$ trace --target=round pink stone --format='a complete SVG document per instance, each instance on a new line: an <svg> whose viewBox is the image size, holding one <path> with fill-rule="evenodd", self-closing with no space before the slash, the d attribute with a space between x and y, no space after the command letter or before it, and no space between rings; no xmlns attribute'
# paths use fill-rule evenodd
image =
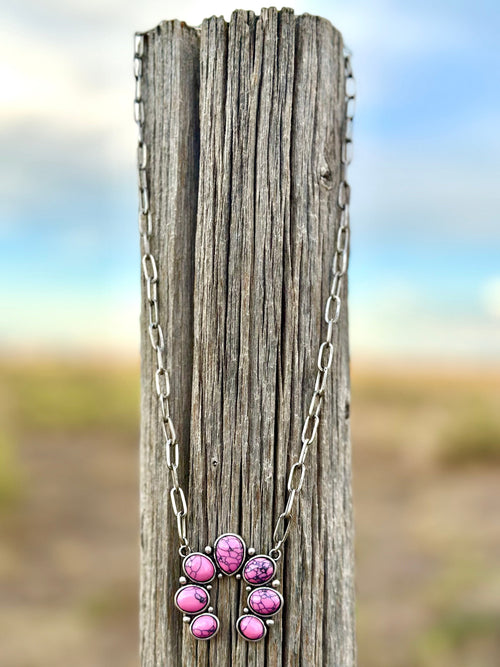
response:
<svg viewBox="0 0 500 667"><path fill-rule="evenodd" d="M184 558L183 567L187 577L198 583L206 583L212 580L215 575L215 567L211 559L201 553L193 553Z"/></svg>
<svg viewBox="0 0 500 667"><path fill-rule="evenodd" d="M178 590L175 596L175 604L181 611L189 614L193 614L201 612L208 606L209 600L209 593L203 588L196 585L187 585Z"/></svg>
<svg viewBox="0 0 500 667"><path fill-rule="evenodd" d="M248 598L248 607L255 613L262 616L271 616L275 614L280 610L283 603L283 599L279 593L273 589L268 587L261 587L251 592Z"/></svg>
<svg viewBox="0 0 500 667"><path fill-rule="evenodd" d="M240 536L233 534L226 534L219 537L215 544L215 559L220 569L224 574L229 575L235 574L240 568L245 558L245 544Z"/></svg>
<svg viewBox="0 0 500 667"><path fill-rule="evenodd" d="M251 615L243 615L238 621L238 630L245 639L252 641L257 641L263 638L266 633L266 627L263 621L258 617Z"/></svg>
<svg viewBox="0 0 500 667"><path fill-rule="evenodd" d="M275 563L270 557L263 555L259 555L250 559L246 564L243 571L243 576L246 582L253 585L260 586L266 584L273 578L275 571Z"/></svg>
<svg viewBox="0 0 500 667"><path fill-rule="evenodd" d="M191 623L190 628L191 634L198 639L207 640L214 636L217 632L219 628L219 621L217 617L212 614L206 613L196 617Z"/></svg>

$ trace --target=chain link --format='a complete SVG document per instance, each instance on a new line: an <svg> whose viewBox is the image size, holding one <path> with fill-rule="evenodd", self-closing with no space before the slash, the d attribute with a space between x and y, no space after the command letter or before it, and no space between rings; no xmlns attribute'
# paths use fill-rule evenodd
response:
<svg viewBox="0 0 500 667"><path fill-rule="evenodd" d="M313 392L301 435L302 446L299 457L290 470L287 483L287 497L284 511L279 515L273 534L274 545L269 554L275 561L281 557L281 549L287 538L292 524L294 506L304 483L306 471L305 463L309 449L316 439L320 420L320 414L329 371L333 363L335 350L333 337L338 325L342 310L341 292L349 261L350 226L349 221L350 186L347 180L347 169L352 160L352 130L355 106L355 83L349 54L344 54L345 83L345 105L344 136L341 151L341 178L337 195L337 206L341 213L340 222L335 245L330 292L325 305L324 317L327 325L327 333L319 348L317 363L317 373ZM142 94L143 82L144 34L135 33L134 69L135 85L134 116L138 129L137 159L139 198L139 229L142 251L142 270L146 287L149 338L157 359L154 383L159 405L167 465L171 475L170 499L177 526L180 545L179 552L183 557L191 551L186 533L186 524L188 509L184 492L178 481L179 455L179 444L169 409L170 385L169 375L165 365L165 348L163 331L159 319L158 283L159 278L156 260L150 249L153 228L148 181L148 150L144 139L145 109Z"/></svg>
<svg viewBox="0 0 500 667"><path fill-rule="evenodd" d="M281 550L288 537L293 518L294 507L304 483L306 468L305 463L309 449L316 439L320 420L320 414L329 371L333 363L335 349L332 337L338 326L342 310L342 299L341 295L344 278L347 272L349 259L350 225L349 221L350 187L347 178L347 169L352 160L352 131L356 97L355 83L349 53L344 53L345 90L345 102L344 132L341 150L341 178L337 195L337 206L340 211L340 223L337 234L333 262L330 292L325 305L324 318L327 325L327 333L319 348L317 363L317 373L314 389L301 435L301 448L299 457L290 470L287 485L287 496L284 511L279 515L273 534L273 547L268 554L277 561L281 556Z"/></svg>
<svg viewBox="0 0 500 667"><path fill-rule="evenodd" d="M154 376L154 384L161 415L161 425L167 465L171 478L170 500L177 527L181 555L187 555L190 551L186 530L186 521L188 510L185 494L179 483L178 475L179 461L179 445L169 406L170 388L170 379L165 363L165 346L163 330L159 320L159 311L158 288L159 277L156 259L151 252L150 245L153 228L152 216L150 208L150 193L148 183L148 152L144 137L145 111L142 93L144 48L145 44L144 35L137 32L135 36L134 61L135 95L134 104L134 118L138 128L137 164L138 172L139 204L139 229L142 251L142 271L145 282L149 338L156 357L156 368Z"/></svg>

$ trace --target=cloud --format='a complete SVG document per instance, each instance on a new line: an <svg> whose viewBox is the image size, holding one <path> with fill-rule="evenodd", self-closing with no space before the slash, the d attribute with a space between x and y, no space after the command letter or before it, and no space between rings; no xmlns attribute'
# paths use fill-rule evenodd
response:
<svg viewBox="0 0 500 667"><path fill-rule="evenodd" d="M56 354L63 354L71 350L83 353L99 352L107 349L112 356L129 355L139 350L139 289L124 294L123 290L102 289L97 295L66 289L59 293L39 293L35 286L31 294L29 326L27 328L25 315L26 303L13 295L3 298L0 314L0 343L3 349L24 350L31 352L39 352L43 350Z"/></svg>
<svg viewBox="0 0 500 667"><path fill-rule="evenodd" d="M323 15L342 31L353 52L360 94L355 131L355 161L352 168L354 249L376 238L379 248L398 238L400 262L410 264L412 248L441 246L443 260L439 269L417 261L407 268L404 281L394 268L394 257L380 254L373 245L368 266L378 289L372 293L353 262L352 347L367 350L431 351L460 349L473 355L478 348L500 355L498 336L491 323L500 311L498 277L492 278L481 291L474 281L474 308L480 303L482 315L464 322L463 307L448 307L457 294L444 286L442 272L449 270L448 282L457 282L469 265L444 261L453 244L493 246L500 239L497 153L500 149L500 134L490 131L500 123L498 94L481 105L482 96L469 92L467 63L477 73L470 81L493 81L495 57L485 57L485 47L497 37L480 2L472 14L449 2L400 3L392 0L339 2L295 2L295 11ZM132 36L135 29L148 30L164 19L179 18L195 26L208 14L205 2L168 3L152 0L140 3L94 0L20 0L5 7L1 31L3 54L0 66L0 141L5 159L0 184L7 234L21 252L4 260L4 274L20 269L28 275L45 251L53 284L44 283L45 290L34 296L29 286L21 286L37 303L32 328L42 340L113 345L112 336L125 324L129 333L122 340L136 346L135 301L108 309L110 301L122 303L130 281L138 281L133 250L137 245L135 218L135 128L132 115ZM19 340L17 301L5 301L12 314L2 323L11 328L9 341ZM234 5L225 0L209 4L210 13L229 18ZM436 304L421 287L422 271L434 288ZM379 279L385 263L392 262L393 275ZM250 1L245 6L259 13L261 5ZM96 323L102 320L105 332L102 339ZM71 301L70 312L59 307ZM451 87L459 97L449 100ZM111 296L111 280L118 290ZM47 316L57 311L66 317Z"/></svg>
<svg viewBox="0 0 500 667"><path fill-rule="evenodd" d="M379 281L377 289L371 292L357 289L351 294L349 315L351 344L354 357L374 356L381 355L388 358L402 357L406 356L452 360L458 357L479 360L500 358L500 338L498 334L498 323L483 314L472 311L467 315L466 304L453 308L435 293L433 300L425 290L420 290L414 285L400 285L395 288L389 283ZM500 281L495 287L495 306L500 317Z"/></svg>
<svg viewBox="0 0 500 667"><path fill-rule="evenodd" d="M157 2L129 3L76 0L72 2L22 0L9 6L2 31L3 57L0 120L4 129L1 139L4 153L9 156L2 194L21 209L28 199L35 201L69 180L99 189L113 181L127 188L133 173L135 129L132 119L132 34L135 27L151 27L161 19L179 16L179 5ZM362 225L375 218L387 229L401 226L410 216L426 229L442 229L444 233L467 229L473 219L476 232L496 235L489 212L498 209L498 171L487 159L492 153L490 128L500 120L490 108L483 117L435 122L423 127L425 134L416 136L409 120L398 134L395 126L408 116L408 110L388 112L389 129L373 123L372 108L392 104L401 91L395 91L394 69L411 78L413 64L423 57L430 58L463 47L465 26L458 12L432 12L392 2L317 3L296 3L296 13L307 11L326 15L345 32L356 53L360 95L359 113L356 125L356 159L353 166L354 208ZM189 1L182 6L182 18L197 24L206 13L206 3ZM209 6L214 13L229 16L234 5L224 1ZM36 173L47 160L55 176ZM483 162L470 169L471 161L482 154Z"/></svg>
<svg viewBox="0 0 500 667"><path fill-rule="evenodd" d="M483 166L472 163L473 156L466 160L450 152L439 151L431 146L417 147L400 146L396 147L379 142L372 142L367 135L357 139L357 149L351 173L353 186L352 205L353 220L362 233L373 232L379 235L390 232L400 237L412 237L416 242L431 245L446 238L465 241L469 234L474 242L490 240L500 241L500 227L497 213L500 207L500 168L487 160Z"/></svg>
<svg viewBox="0 0 500 667"><path fill-rule="evenodd" d="M486 281L482 289L482 300L486 313L493 318L500 319L500 276L495 276Z"/></svg>
<svg viewBox="0 0 500 667"><path fill-rule="evenodd" d="M111 82L104 86L91 76L92 68L97 66L96 56L84 57L75 45L62 45L33 30L21 30L13 26L4 26L1 39L7 55L1 66L3 84L0 90L0 120L4 129L29 124L43 135L45 126L49 131L56 126L66 138L71 134L78 136L94 134L99 140L109 144L108 158L113 157L115 164L124 163L131 164L130 146L126 148L122 137L132 137L133 132L131 95L133 86L130 63L131 59L131 49L123 66L129 76L127 83L120 74L122 67L118 67L118 77L110 76ZM115 68L112 58L107 65L102 63L102 52L99 58L99 68ZM110 42L110 54L112 50L113 38ZM22 140L18 145L22 150Z"/></svg>

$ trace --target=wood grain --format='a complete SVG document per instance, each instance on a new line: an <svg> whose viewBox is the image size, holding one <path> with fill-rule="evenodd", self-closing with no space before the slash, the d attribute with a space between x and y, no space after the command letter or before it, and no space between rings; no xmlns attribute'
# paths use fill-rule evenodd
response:
<svg viewBox="0 0 500 667"><path fill-rule="evenodd" d="M202 549L224 531L237 532L261 553L270 550L275 519L284 506L287 473L300 448L300 432L313 386L339 211L336 206L343 113L342 37L326 20L309 15L295 16L291 10L263 9L260 16L236 10L229 23L212 16L197 30L177 21L163 23L146 34L145 75L146 136L152 167L150 184L154 222L153 251L159 256L161 321L164 328L172 386L171 408L181 444L181 477L189 502L188 535L193 548ZM143 310L142 327L141 530L141 657L143 666L350 666L355 664L352 522L349 428L349 368L347 314L344 310L317 443L312 449L296 519L279 568L285 607L263 643L248 644L236 635L235 622L245 604L244 586L233 578L215 582L212 598L222 626L219 635L209 642L196 642L189 634L172 602L181 571L168 495L169 489L154 392L154 364Z"/></svg>

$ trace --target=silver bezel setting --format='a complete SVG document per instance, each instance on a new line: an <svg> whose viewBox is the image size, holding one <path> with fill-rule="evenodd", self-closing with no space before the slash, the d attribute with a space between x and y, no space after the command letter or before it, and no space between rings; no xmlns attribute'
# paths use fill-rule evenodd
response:
<svg viewBox="0 0 500 667"><path fill-rule="evenodd" d="M261 617L255 614L248 613L250 614L244 614L239 617L236 622L236 628L239 635L246 641L255 643L256 642L262 641L265 637L267 633L267 626L265 622ZM254 639L247 638L240 630L240 624L243 619L250 616L256 618L261 622L264 629L264 633L260 638Z"/></svg>
<svg viewBox="0 0 500 667"><path fill-rule="evenodd" d="M205 612L194 617L190 623L189 628L190 633L196 640L201 641L208 641L217 635L220 629L220 622L217 616L213 613ZM209 637L203 638L205 637L198 637L193 633L192 628L193 623L198 619L200 615L209 616L215 619L217 626L216 631Z"/></svg>
<svg viewBox="0 0 500 667"><path fill-rule="evenodd" d="M192 582L201 586L204 586L214 580L217 574L217 569L215 564L211 558L207 554L200 552L192 552L183 558L182 565L182 569L189 582ZM204 558L209 560L212 564L214 569L214 573L211 579L202 582L194 580L190 576L186 571L185 566L186 561L193 556L200 556Z"/></svg>
<svg viewBox="0 0 500 667"><path fill-rule="evenodd" d="M276 573L276 563L269 555L265 554L256 554L246 561L244 569L243 567L242 576L244 581L248 584L253 587L260 587L267 586L271 582L274 577ZM244 573L246 568L251 561L258 558L264 558L272 563L273 567L273 572L269 579L264 582L260 583L251 582L246 578Z"/></svg>
<svg viewBox="0 0 500 667"><path fill-rule="evenodd" d="M208 591L201 585L197 583L188 583L188 584L181 586L176 592L174 596L174 603L178 610L184 614L188 616L192 616L197 615L202 613L209 607L210 603L210 595ZM190 612L183 609L178 605L177 599L180 592L186 588L194 586L204 590L207 596L207 602L203 608L195 612Z"/></svg>
<svg viewBox="0 0 500 667"><path fill-rule="evenodd" d="M282 609L284 604L284 599L281 593L274 588L270 586L266 585L255 588L248 594L246 606L249 608L251 613L264 619L267 619L272 617L279 613ZM271 613L265 614L258 612L252 608L250 601L251 597L253 594L263 590L264 589L271 591L279 597L280 601L280 605L277 610Z"/></svg>
<svg viewBox="0 0 500 667"><path fill-rule="evenodd" d="M241 569L245 563L246 559L247 550L246 543L240 535L233 533L224 533L216 539L213 548L213 557L216 566L219 570L224 576L233 576L237 574ZM235 571L231 573L226 573L220 566L216 556L217 552L217 545L219 541L223 538L228 536L235 537L241 542L243 549L243 555L242 560L239 567Z"/></svg>

